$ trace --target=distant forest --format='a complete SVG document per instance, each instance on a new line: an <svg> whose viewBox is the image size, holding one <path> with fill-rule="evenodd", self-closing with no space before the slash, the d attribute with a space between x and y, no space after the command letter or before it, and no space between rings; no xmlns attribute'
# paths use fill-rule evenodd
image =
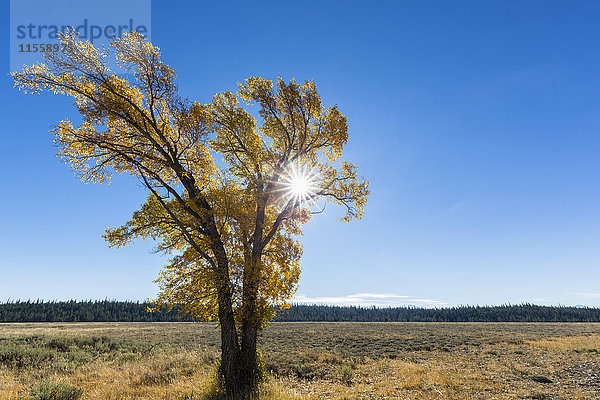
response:
<svg viewBox="0 0 600 400"><path fill-rule="evenodd" d="M294 305L289 309L277 311L275 321L286 322L298 321L335 322L347 321L356 322L600 322L600 309L583 307L549 306L542 306L530 304L486 306L466 306L432 309L409 307L386 308L364 307L349 307L314 305ZM178 314L176 309L169 312L147 312L150 303L105 300L99 301L46 301L11 301L0 304L0 322L156 322L193 321L189 316Z"/></svg>

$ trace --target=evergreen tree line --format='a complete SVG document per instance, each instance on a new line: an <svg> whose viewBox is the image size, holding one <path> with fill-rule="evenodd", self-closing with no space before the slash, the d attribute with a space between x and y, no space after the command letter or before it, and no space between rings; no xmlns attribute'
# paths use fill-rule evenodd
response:
<svg viewBox="0 0 600 400"><path fill-rule="evenodd" d="M311 305L293 305L290 309L278 310L275 321L286 322L296 321L331 322L351 321L356 322L508 322L600 322L600 309L584 307L544 306L528 304L518 305L486 306L465 306L431 309L411 307L382 308L370 307ZM148 312L151 303L112 300L92 301L17 301L0 302L0 322L157 322L192 321L190 317L178 313L176 308L170 311Z"/></svg>
<svg viewBox="0 0 600 400"><path fill-rule="evenodd" d="M346 307L319 305L297 305L277 313L276 321L305 321L326 322L349 321L361 322L365 321L374 322L529 322L600 322L600 308L555 306L542 306L530 304L521 304L519 305L485 306L463 306L444 308L397 307L393 308L359 307L350 306Z"/></svg>
<svg viewBox="0 0 600 400"><path fill-rule="evenodd" d="M80 301L71 300L67 301L18 301L0 303L0 322L158 322L191 321L191 319L178 313L176 308L170 311L148 312L148 308L153 306L149 303L143 302L119 301L112 300Z"/></svg>

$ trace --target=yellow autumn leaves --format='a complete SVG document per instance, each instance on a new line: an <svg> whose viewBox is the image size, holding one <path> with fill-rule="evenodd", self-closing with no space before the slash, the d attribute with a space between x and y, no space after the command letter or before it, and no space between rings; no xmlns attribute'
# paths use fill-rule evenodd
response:
<svg viewBox="0 0 600 400"><path fill-rule="evenodd" d="M157 250L171 254L172 258L158 279L161 290L158 303L183 305L185 310L200 319L217 319L220 296L229 290L236 313L241 309L249 290L255 290L259 319L268 320L273 305L283 306L294 293L299 278L302 249L297 239L303 225L312 215L310 203L292 204L284 197L285 183L282 178L290 166L300 164L320 177L311 194L314 200L332 201L345 208L345 221L362 216L368 193L368 182L359 178L353 164L339 160L348 137L347 118L334 106L325 109L314 82L295 83L250 76L235 91L216 94L208 104L189 103L178 95L175 71L161 61L160 50L137 33L125 34L113 40L109 49L101 50L78 38L74 31L61 35L63 52L48 53L44 64L32 65L13 75L15 86L28 92L48 91L72 96L83 121L78 127L69 121L61 121L53 131L59 154L83 180L106 182L114 172L130 174L138 179L150 192L146 203L121 227L107 230L105 237L112 246L121 246L136 238L151 238L157 241ZM128 78L111 73L107 61L111 56L132 75ZM259 122L250 111L250 107L258 107Z"/></svg>

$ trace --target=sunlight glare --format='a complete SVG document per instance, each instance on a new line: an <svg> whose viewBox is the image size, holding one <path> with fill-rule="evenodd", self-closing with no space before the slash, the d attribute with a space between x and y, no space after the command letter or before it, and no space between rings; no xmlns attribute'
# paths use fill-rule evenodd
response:
<svg viewBox="0 0 600 400"><path fill-rule="evenodd" d="M295 176L297 177L293 177L292 181L290 183L290 188L293 193L299 196L304 196L308 194L309 190L309 185L308 181L305 176Z"/></svg>
<svg viewBox="0 0 600 400"><path fill-rule="evenodd" d="M302 204L307 202L312 201L318 189L316 172L314 170L298 165L292 165L288 171L285 178L283 179L287 194L286 198L289 200L293 200L298 206L302 206Z"/></svg>

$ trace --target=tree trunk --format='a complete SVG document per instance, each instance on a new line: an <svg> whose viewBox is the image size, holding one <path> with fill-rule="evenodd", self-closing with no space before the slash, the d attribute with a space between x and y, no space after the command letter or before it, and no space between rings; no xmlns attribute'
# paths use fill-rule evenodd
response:
<svg viewBox="0 0 600 400"><path fill-rule="evenodd" d="M246 393L256 393L262 372L258 363L257 350L257 342L259 323L259 319L257 305L257 282L258 273L257 262L251 262L246 268L244 276L243 299L243 310L240 337L240 343L241 347L240 352L240 365L242 372L242 385Z"/></svg>
<svg viewBox="0 0 600 400"><path fill-rule="evenodd" d="M240 363L242 372L242 380L241 384L245 393L251 394L256 392L263 372L260 367L257 352L257 342L259 326L260 325L258 307L258 285L260 278L260 271L261 255L255 248L250 258L246 263L244 272L243 287L243 310L240 337L241 353Z"/></svg>
<svg viewBox="0 0 600 400"><path fill-rule="evenodd" d="M251 328L242 332L242 348L233 347L237 344L237 337L231 338L232 329L225 329L221 324L222 353L221 358L221 370L226 398L232 400L250 400L257 391L260 380L261 373L258 362L257 351L257 330ZM226 344L235 339L235 345L230 347Z"/></svg>
<svg viewBox="0 0 600 400"><path fill-rule="evenodd" d="M221 358L220 373L223 380L223 385L227 396L232 399L243 398L239 396L242 380L243 373L240 362L241 355L233 309L231 281L229 275L228 259L222 244L218 243L212 247L217 263L216 271L217 275L218 307L218 314L221 331Z"/></svg>
<svg viewBox="0 0 600 400"><path fill-rule="evenodd" d="M258 290L260 279L261 260L263 247L262 243L265 214L265 199L261 198L262 189L259 187L254 234L253 235L251 252L247 247L244 255L245 261L243 276L242 301L242 311L240 339L240 358L239 362L240 374L239 388L243 391L241 399L248 399L257 391L263 371L261 371L257 354L257 346L258 330L260 326L258 304Z"/></svg>
<svg viewBox="0 0 600 400"><path fill-rule="evenodd" d="M257 344L258 330L254 324L249 325L244 327L242 334L241 356L242 368L244 372L244 381L245 391L251 393L255 392L258 387L263 371L260 369L257 351Z"/></svg>
<svg viewBox="0 0 600 400"><path fill-rule="evenodd" d="M220 373L222 376L224 388L227 394L232 394L238 393L241 379L242 371L240 371L240 365L239 361L241 356L239 348L237 334L233 317L233 312L230 319L226 314L230 314L226 308L219 305L219 316L221 331L221 358Z"/></svg>
<svg viewBox="0 0 600 400"><path fill-rule="evenodd" d="M231 282L229 276L228 260L227 255L221 242L216 243L213 249L217 261L219 278L219 319L221 326L222 353L221 358L221 372L227 399L235 400L250 400L257 391L262 372L258 363L257 344L259 321L258 308L258 289L260 278L260 270L262 251L262 234L264 222L264 204L259 202L257 212L257 218L251 254L244 267L242 297L242 317L239 341L235 323L232 301Z"/></svg>

